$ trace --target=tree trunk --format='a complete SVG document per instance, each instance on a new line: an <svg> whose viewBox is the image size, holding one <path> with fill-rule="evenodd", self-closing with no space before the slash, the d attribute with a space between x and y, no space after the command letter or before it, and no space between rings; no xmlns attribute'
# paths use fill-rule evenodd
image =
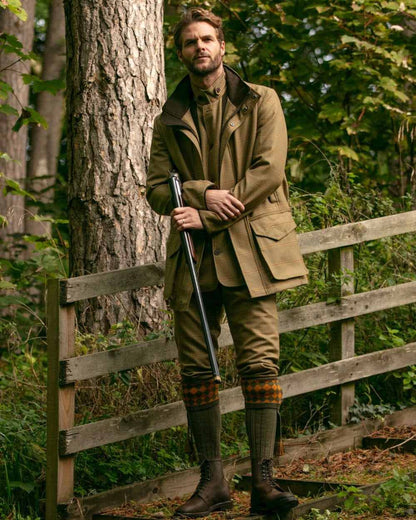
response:
<svg viewBox="0 0 416 520"><path fill-rule="evenodd" d="M31 132L31 156L28 168L28 178L27 187L29 192L33 194L40 203L47 204L52 202L54 196L53 187L55 183L64 109L64 96L62 90L55 95L45 91L38 94L37 101L37 110L46 120L48 124L47 130L40 126L34 126ZM60 78L64 70L65 64L65 18L63 6L63 0L52 0L49 9L49 19L43 59L42 80L55 80ZM26 233L40 235L50 233L51 225L47 222L37 222L32 217L38 213L37 206L31 206L26 213L26 224L25 229Z"/></svg>
<svg viewBox="0 0 416 520"><path fill-rule="evenodd" d="M6 161L0 158L0 169L6 176L20 183L24 187L26 172L27 125L22 126L18 132L14 132L12 128L17 118L0 113L0 152L8 154L14 161ZM0 214L7 218L8 224L0 229L1 251L2 256L11 257L19 256L20 250L13 241L17 234L24 234L24 198L19 195L14 195L10 193L5 196L3 192L4 183L0 181ZM21 73L30 73L30 65L28 61L24 62L20 61L17 55L0 53L0 79L8 83L13 89L13 93L9 95L7 103L15 108L21 113L23 107L28 106L29 92L29 87L23 83ZM31 51L33 45L35 0L22 0L22 7L26 10L28 17L24 23L7 9L0 9L0 31L16 36L22 44L25 52Z"/></svg>
<svg viewBox="0 0 416 520"><path fill-rule="evenodd" d="M73 276L123 268L161 260L165 253L163 242L169 222L153 213L145 200L145 183L154 117L160 110L165 97L162 24L163 18L163 0L142 0L138 3L127 0L65 0L68 63L67 68L68 158L69 170L69 211L71 242L71 272ZM149 290L138 293L121 293L115 297L92 300L81 307L79 314L79 325L91 330L107 330L110 325L125 318L134 321L138 320L143 327L152 329L160 322L163 305L161 290Z"/></svg>

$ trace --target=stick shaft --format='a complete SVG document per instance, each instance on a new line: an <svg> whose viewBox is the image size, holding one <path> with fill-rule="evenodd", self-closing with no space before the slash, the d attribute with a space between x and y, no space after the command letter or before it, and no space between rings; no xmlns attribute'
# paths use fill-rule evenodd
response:
<svg viewBox="0 0 416 520"><path fill-rule="evenodd" d="M190 274L201 322L202 329L206 345L210 363L215 382L220 383L221 381L217 360L207 317L201 291L199 284L195 267L195 254L191 234L187 231L181 231L180 234L182 244ZM169 183L174 207L184 207L182 196L182 192L181 185L178 174L173 170L170 174Z"/></svg>

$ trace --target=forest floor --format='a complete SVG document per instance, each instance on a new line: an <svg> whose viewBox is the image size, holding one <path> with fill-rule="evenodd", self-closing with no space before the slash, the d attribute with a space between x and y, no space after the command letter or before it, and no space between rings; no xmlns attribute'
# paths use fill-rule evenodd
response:
<svg viewBox="0 0 416 520"><path fill-rule="evenodd" d="M315 520L387 520L399 518L416 519L416 452L397 451L390 448L374 448L370 449L357 449L346 452L338 453L319 459L298 458L285 467L277 467L274 474L277 479L294 479L324 482L341 483L338 492L344 488L352 497L355 493L354 504L335 513L314 511L300 518ZM172 517L177 507L184 502L184 497L172 499L163 499L150 503L138 503L130 502L122 507L105 510L94 518L113 520L140 519L146 520L167 519ZM236 479L232 495L234 506L232 511L212 514L207 519L223 520L240 519L249 516L250 493L242 489L247 478ZM372 434L371 437L380 437L398 439L397 443L403 448L407 442L416 438L416 427L403 427L395 428L387 427ZM366 485L385 481L392 478L390 487L383 491L384 498L380 497L377 508L368 506L369 499L352 486ZM299 497L300 504L314 500L318 497ZM326 491L325 495L338 493Z"/></svg>

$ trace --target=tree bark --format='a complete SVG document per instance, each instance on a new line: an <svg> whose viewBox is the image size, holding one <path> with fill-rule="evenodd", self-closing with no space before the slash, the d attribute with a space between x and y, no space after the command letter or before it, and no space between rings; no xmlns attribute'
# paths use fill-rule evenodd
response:
<svg viewBox="0 0 416 520"><path fill-rule="evenodd" d="M69 204L71 246L71 272L73 276L122 268L161 260L165 254L163 241L169 222L153 213L145 200L145 182L152 132L153 119L160 110L165 97L162 24L163 18L163 0L142 0L138 3L127 0L65 0L67 44L67 103L68 125ZM82 306L79 313L79 325L91 330L106 330L112 324L126 318L132 321L138 320L145 329L152 329L160 322L163 305L161 290L149 290L139 293L121 293L115 298L103 298L91 301Z"/></svg>
<svg viewBox="0 0 416 520"><path fill-rule="evenodd" d="M62 90L55 95L45 91L39 93L37 97L37 111L44 117L48 124L47 130L40 126L34 126L31 131L31 155L28 170L27 188L41 204L47 204L53 201L54 194L53 187L55 183L62 127L62 122L64 111L64 95ZM60 78L64 71L65 63L65 18L63 4L63 0L52 0L49 9L49 19L44 51L42 73L42 80L55 80ZM32 217L37 214L39 209L35 206L31 206L26 213L26 224L25 229L26 233L39 235L50 234L51 227L49 222L37 222Z"/></svg>
<svg viewBox="0 0 416 520"><path fill-rule="evenodd" d="M24 187L26 172L27 126L22 126L18 132L14 132L12 128L17 118L0 113L0 152L7 153L14 161L6 161L0 158L0 169L6 176L20 183ZM23 197L9 193L5 196L3 192L4 182L0 181L0 214L7 218L8 224L0 229L1 255L8 257L19 256L20 250L13 241L17 234L24 234L24 216L25 206ZM7 103L15 108L21 113L23 107L28 106L29 94L29 87L23 83L21 73L30 73L30 62L21 62L17 55L0 53L0 80L7 82L13 89L13 93L9 95ZM35 0L22 0L22 6L28 14L27 20L23 22L7 9L0 9L0 31L16 36L22 44L25 52L31 51L33 45Z"/></svg>

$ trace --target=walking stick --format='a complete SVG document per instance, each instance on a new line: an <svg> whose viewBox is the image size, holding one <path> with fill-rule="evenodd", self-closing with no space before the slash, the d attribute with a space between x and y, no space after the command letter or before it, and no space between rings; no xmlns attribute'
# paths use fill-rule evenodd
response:
<svg viewBox="0 0 416 520"><path fill-rule="evenodd" d="M201 321L202 328L205 341L207 348L210 363L215 383L220 383L221 379L217 362L214 348L201 291L198 280L195 267L196 258L192 238L189 232L184 230L180 232L181 240L187 263L190 273L195 296ZM171 191L173 207L183 207L182 190L181 184L178 173L174 171L170 171L169 186Z"/></svg>

